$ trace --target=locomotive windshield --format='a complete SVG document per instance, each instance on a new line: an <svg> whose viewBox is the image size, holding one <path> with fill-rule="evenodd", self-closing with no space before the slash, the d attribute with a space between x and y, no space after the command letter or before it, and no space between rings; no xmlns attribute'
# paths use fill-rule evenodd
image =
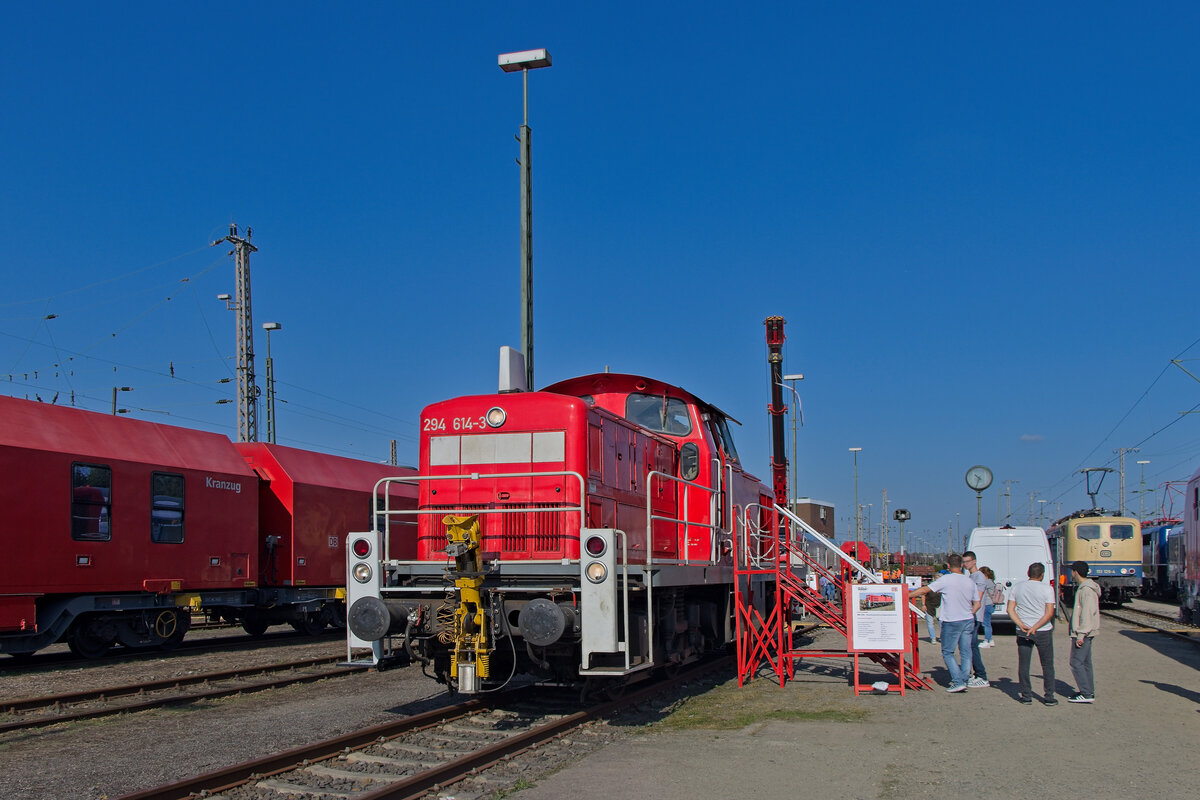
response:
<svg viewBox="0 0 1200 800"><path fill-rule="evenodd" d="M1110 526L1110 537L1115 540L1128 540L1134 538L1133 526L1128 524L1114 524Z"/></svg>
<svg viewBox="0 0 1200 800"><path fill-rule="evenodd" d="M687 404L681 400L664 395L634 394L628 396L626 401L625 418L649 430L676 436L684 436L691 432L692 426Z"/></svg>
<svg viewBox="0 0 1200 800"><path fill-rule="evenodd" d="M1096 540L1100 538L1100 525L1096 524L1081 525L1076 526L1076 534L1078 539L1083 540Z"/></svg>

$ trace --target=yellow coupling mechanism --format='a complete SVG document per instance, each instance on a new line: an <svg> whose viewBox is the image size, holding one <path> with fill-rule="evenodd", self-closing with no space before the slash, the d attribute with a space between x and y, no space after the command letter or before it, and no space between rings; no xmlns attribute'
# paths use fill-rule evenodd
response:
<svg viewBox="0 0 1200 800"><path fill-rule="evenodd" d="M486 616L480 591L484 578L481 544L481 528L479 515L461 516L448 515L442 519L446 529L447 546L445 552L455 560L454 576L459 602L453 618L453 649L451 661L451 678L460 679L460 691L469 692L476 690L475 681L489 678L489 641Z"/></svg>

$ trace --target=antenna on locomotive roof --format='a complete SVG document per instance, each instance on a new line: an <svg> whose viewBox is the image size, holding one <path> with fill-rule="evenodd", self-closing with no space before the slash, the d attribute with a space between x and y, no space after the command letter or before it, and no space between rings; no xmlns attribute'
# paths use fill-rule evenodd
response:
<svg viewBox="0 0 1200 800"><path fill-rule="evenodd" d="M520 351L508 346L500 346L500 352L498 393L524 392L529 390L524 356Z"/></svg>

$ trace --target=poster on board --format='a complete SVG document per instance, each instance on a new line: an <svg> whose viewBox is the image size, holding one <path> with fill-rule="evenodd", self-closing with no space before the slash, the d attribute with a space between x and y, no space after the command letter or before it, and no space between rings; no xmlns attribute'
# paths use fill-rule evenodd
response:
<svg viewBox="0 0 1200 800"><path fill-rule="evenodd" d="M851 584L851 602L847 604L847 621L849 625L847 643L849 652L905 652L908 648L908 630L905 623L907 607L907 587L902 584Z"/></svg>

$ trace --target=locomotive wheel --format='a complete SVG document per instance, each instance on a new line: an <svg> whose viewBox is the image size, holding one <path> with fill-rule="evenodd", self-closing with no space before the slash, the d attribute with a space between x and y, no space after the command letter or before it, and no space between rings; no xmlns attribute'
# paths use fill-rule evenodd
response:
<svg viewBox="0 0 1200 800"><path fill-rule="evenodd" d="M81 658L94 659L102 656L112 647L112 641L92 634L89 630L89 622L85 619L76 622L69 633L67 639L68 646L72 653Z"/></svg>

